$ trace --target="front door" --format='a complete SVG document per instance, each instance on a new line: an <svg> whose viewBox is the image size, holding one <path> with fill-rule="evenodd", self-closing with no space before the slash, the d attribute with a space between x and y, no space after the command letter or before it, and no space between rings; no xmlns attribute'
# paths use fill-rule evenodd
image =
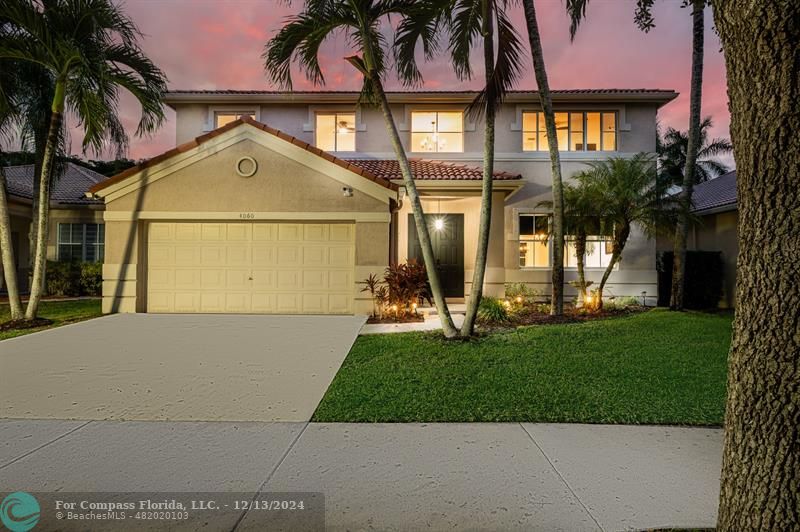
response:
<svg viewBox="0 0 800 532"><path fill-rule="evenodd" d="M443 288L445 297L456 298L464 298L464 214L425 214L437 268ZM408 214L408 258L424 263L417 235L416 226L413 214Z"/></svg>

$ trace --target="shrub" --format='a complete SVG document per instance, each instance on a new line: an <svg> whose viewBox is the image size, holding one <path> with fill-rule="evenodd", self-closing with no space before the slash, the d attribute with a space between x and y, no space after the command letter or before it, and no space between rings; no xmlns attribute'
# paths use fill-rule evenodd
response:
<svg viewBox="0 0 800 532"><path fill-rule="evenodd" d="M480 302L477 313L477 318L479 322L487 324L500 324L509 322L510 320L508 311L506 307L506 302L499 299L488 297L483 297Z"/></svg>
<svg viewBox="0 0 800 532"><path fill-rule="evenodd" d="M102 291L102 264L91 262L66 262L48 261L46 269L46 278L45 291L46 295L71 297L86 296L100 296Z"/></svg>
<svg viewBox="0 0 800 532"><path fill-rule="evenodd" d="M632 306L637 306L642 303L637 298L630 296L625 297L617 298L608 301L604 303L604 310L622 310Z"/></svg>
<svg viewBox="0 0 800 532"><path fill-rule="evenodd" d="M687 251L684 293L684 307L688 309L696 309L700 310L717 308L721 299L724 276L721 252L697 251ZM673 252L669 251L660 253L657 261L658 277L658 306L669 306L672 280Z"/></svg>
<svg viewBox="0 0 800 532"><path fill-rule="evenodd" d="M525 304L533 304L540 294L538 290L530 287L526 284L521 282L516 283L505 283L505 294L507 299L514 302Z"/></svg>
<svg viewBox="0 0 800 532"><path fill-rule="evenodd" d="M386 269L382 280L373 274L360 283L366 286L360 291L370 293L374 303L374 315L381 316L387 311L393 316L398 317L416 313L416 305L426 299L432 305L432 298L424 265L412 259L404 264L391 265Z"/></svg>

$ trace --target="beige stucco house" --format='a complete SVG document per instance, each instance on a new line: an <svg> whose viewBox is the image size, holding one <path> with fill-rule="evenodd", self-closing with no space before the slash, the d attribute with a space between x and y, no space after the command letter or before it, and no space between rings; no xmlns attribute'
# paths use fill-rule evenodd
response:
<svg viewBox="0 0 800 532"><path fill-rule="evenodd" d="M165 99L176 112L178 147L90 189L88 196L103 201L106 238L103 303L105 312L162 312L351 314L368 312L372 306L360 283L371 273L380 274L390 263L418 257L419 252L399 170L379 110L357 106L358 92L171 91ZM448 297L459 302L470 296L480 200L483 126L463 112L476 93L466 92L397 92L389 95L396 122L413 164ZM550 172L544 127L535 91L511 92L497 117L496 166L491 236L485 290L489 294L502 296L506 282L523 282L545 294L549 291L551 245L540 237L547 230L548 214L539 204L550 197ZM570 176L595 159L655 151L657 110L677 96L674 91L598 89L553 92L565 176ZM653 304L656 294L655 243L636 231L632 236L621 263L611 276L608 295L645 297ZM587 258L590 278L599 278L609 256L604 242L598 240ZM567 281L575 278L575 258L568 252Z"/></svg>
<svg viewBox="0 0 800 532"><path fill-rule="evenodd" d="M104 253L104 238L103 205L102 200L86 197L86 191L106 179L104 175L70 162L64 164L63 170L54 180L51 192L51 205L47 252L47 260L103 262ZM32 201L34 190L34 165L7 166L3 170L6 177L9 205L12 244L14 248L18 282L23 293L27 293L30 261L30 244L29 237L32 214ZM0 274L0 291L5 291L4 280Z"/></svg>

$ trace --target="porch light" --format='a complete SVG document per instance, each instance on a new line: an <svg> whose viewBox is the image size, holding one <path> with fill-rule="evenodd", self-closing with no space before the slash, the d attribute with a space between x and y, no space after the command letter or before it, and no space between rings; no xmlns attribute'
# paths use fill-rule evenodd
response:
<svg viewBox="0 0 800 532"><path fill-rule="evenodd" d="M434 227L436 231L440 231L444 229L444 220L441 218L436 218L434 222Z"/></svg>

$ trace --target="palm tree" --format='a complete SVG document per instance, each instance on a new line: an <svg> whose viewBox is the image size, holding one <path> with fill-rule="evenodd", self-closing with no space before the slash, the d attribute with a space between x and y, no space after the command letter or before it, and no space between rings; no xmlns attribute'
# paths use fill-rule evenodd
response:
<svg viewBox="0 0 800 532"><path fill-rule="evenodd" d="M5 163L1 150L0 153L0 261L8 294L11 320L18 320L23 318L23 311L20 298L17 277L16 260L11 237L10 217L8 203L6 179L3 168ZM5 140L10 130L17 112L16 105L21 89L15 65L8 61L0 61L0 140ZM0 37L4 30L0 29Z"/></svg>
<svg viewBox="0 0 800 532"><path fill-rule="evenodd" d="M416 67L415 56L416 45L421 40L429 58L438 47L437 33L445 29L449 37L449 48L455 72L461 80L471 79L473 73L470 61L470 51L477 45L482 46L484 63L484 86L468 109L468 114L475 118L485 114L484 155L481 203L478 238L472 286L461 331L461 336L472 336L479 304L482 297L488 252L491 218L494 165L495 121L496 113L508 90L512 88L521 71L522 45L507 12L509 0L428 0L420 3L420 11L403 21L398 28L395 50L398 71L406 84L420 84L422 77ZM495 34L498 43L495 52Z"/></svg>
<svg viewBox="0 0 800 532"><path fill-rule="evenodd" d="M605 227L600 221L598 205L602 199L594 187L580 181L575 185L569 184L564 187L565 230L572 238L576 260L578 279L577 288L579 292L579 302L586 302L587 290L592 283L586 281L585 272L585 258L589 236L600 236L604 234Z"/></svg>
<svg viewBox="0 0 800 532"><path fill-rule="evenodd" d="M0 18L7 21L8 30L0 43L0 58L35 64L53 76L54 84L50 121L44 147L39 182L37 234L30 299L26 311L26 319L35 319L43 290L49 215L49 200L58 136L67 110L75 114L84 132L83 148L100 152L109 139L118 142L126 137L117 117L120 88L130 92L140 103L142 111L136 135L154 132L164 120L162 95L166 88L166 77L142 52L137 42L141 34L131 19L109 0L5 0L0 9Z"/></svg>
<svg viewBox="0 0 800 532"><path fill-rule="evenodd" d="M564 269L563 263L564 241L564 221L563 188L559 151L555 121L555 116L543 54L540 34L535 9L534 0L522 0L528 32L535 76L538 88L538 94L544 117L551 164L553 199L552 237L554 242L553 250L551 309L551 315L563 315L563 291Z"/></svg>
<svg viewBox="0 0 800 532"><path fill-rule="evenodd" d="M398 16L402 19L419 16L419 3L412 0L307 0L301 13L290 18L280 31L267 43L263 56L267 73L276 84L288 90L292 88L291 66L296 60L312 83L321 84L325 82L318 55L321 46L332 33L342 32L351 45L362 54L346 58L363 76L363 87L359 103L376 103L381 109L389 136L402 173L404 183L415 221L418 237L434 300L442 325L444 335L449 338L457 337L459 332L454 325L446 303L433 252L428 228L410 165L399 135L382 82L386 72L387 41L381 32L381 23L391 16Z"/></svg>
<svg viewBox="0 0 800 532"><path fill-rule="evenodd" d="M664 218L670 215L670 210L664 208L663 191L656 180L654 162L650 154L640 153L631 158L613 157L603 161L590 163L591 168L575 175L579 187L585 187L591 191L590 195L597 208L601 226L607 228L612 244L612 255L604 272L597 290L598 308L602 308L602 299L604 288L613 270L621 258L633 225L639 225L649 237L654 234Z"/></svg>
<svg viewBox="0 0 800 532"><path fill-rule="evenodd" d="M684 302L683 292L688 231L690 223L693 189L696 179L694 174L697 167L696 162L701 142L701 107L704 45L704 10L709 0L683 0L682 7L692 6L692 60L690 90L690 107L686 154L680 198L683 213L677 222L674 243L674 257L670 309L682 311ZM654 0L638 0L634 20L643 31L647 32L655 26L652 11ZM570 34L573 39L581 21L585 16L586 7L589 0L567 0L566 5L567 12L571 19Z"/></svg>
<svg viewBox="0 0 800 532"><path fill-rule="evenodd" d="M682 186L686 163L688 144L688 132L683 132L670 127L661 136L660 131L657 140L657 152L659 167L659 178L670 185ZM708 131L713 125L711 118L707 116L700 124L700 139L694 174L694 180L695 184L707 181L729 171L728 167L716 157L732 153L733 147L730 141L724 138L708 139Z"/></svg>

